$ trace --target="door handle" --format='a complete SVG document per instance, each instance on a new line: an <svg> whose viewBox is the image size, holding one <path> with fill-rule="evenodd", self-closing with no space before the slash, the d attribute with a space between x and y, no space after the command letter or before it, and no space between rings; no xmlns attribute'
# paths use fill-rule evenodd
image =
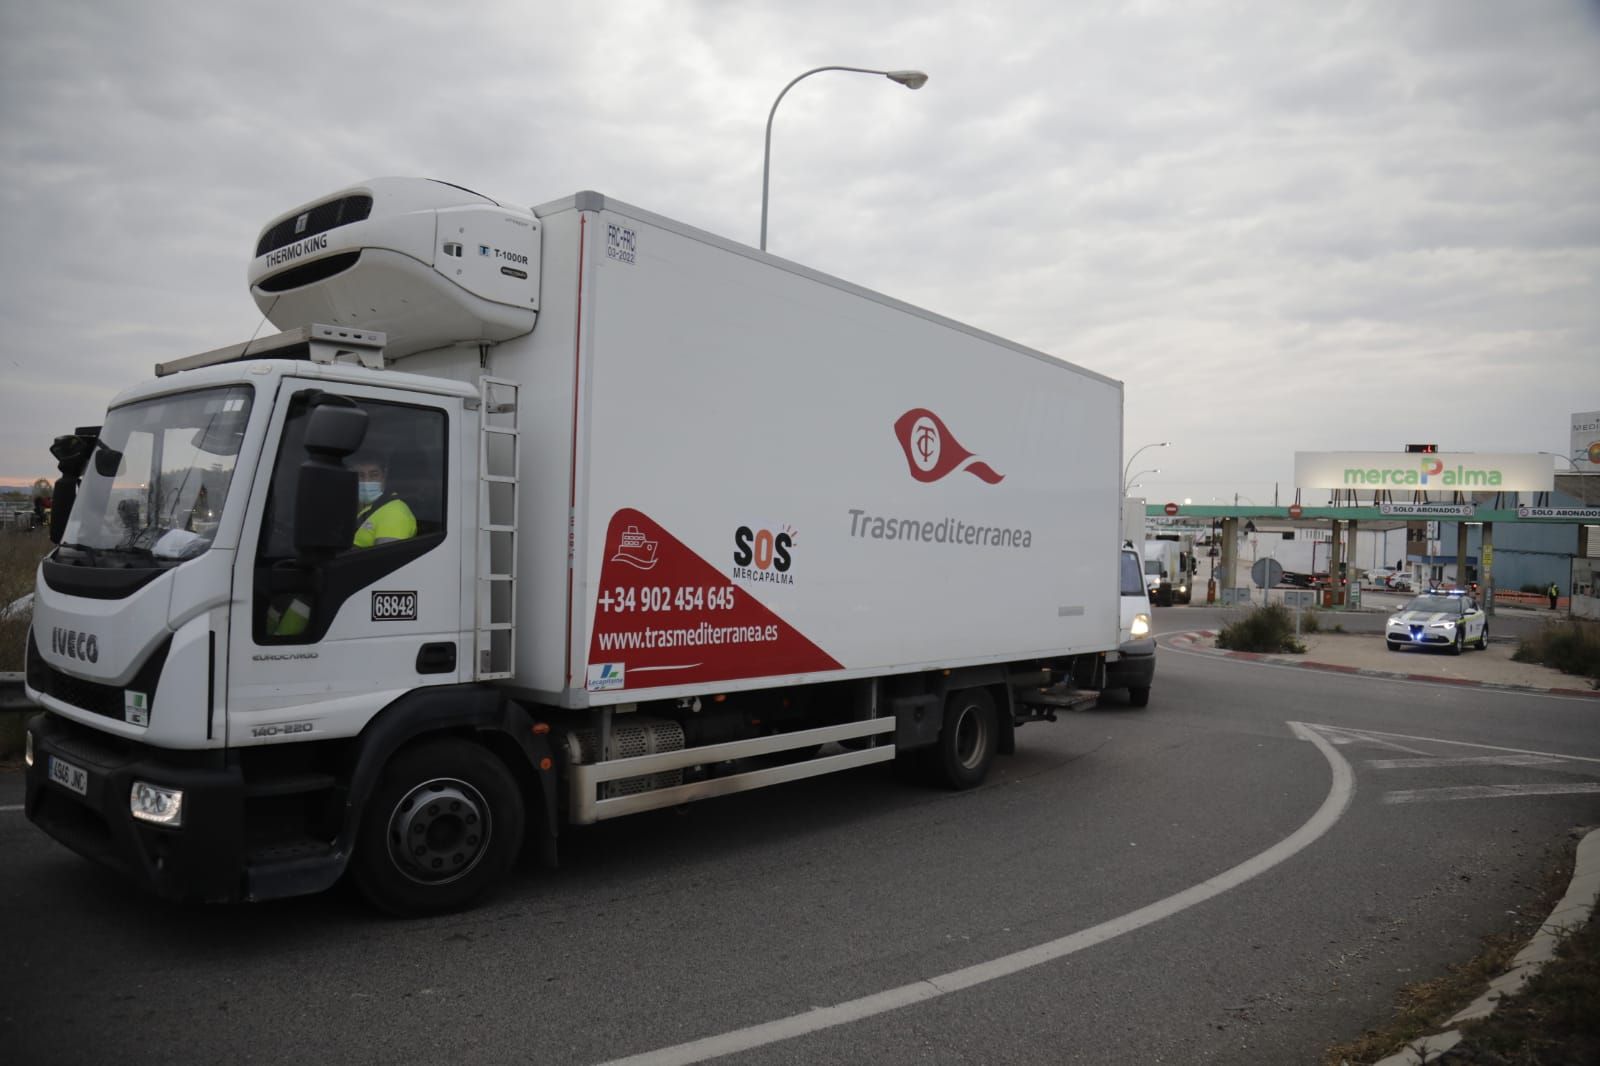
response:
<svg viewBox="0 0 1600 1066"><path fill-rule="evenodd" d="M449 673L456 671L457 655L455 642L437 642L423 645L419 651L416 662L416 673L421 674Z"/></svg>

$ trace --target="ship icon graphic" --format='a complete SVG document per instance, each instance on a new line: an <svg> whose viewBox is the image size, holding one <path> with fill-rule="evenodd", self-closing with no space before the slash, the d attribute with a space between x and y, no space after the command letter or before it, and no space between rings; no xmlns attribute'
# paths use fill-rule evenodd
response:
<svg viewBox="0 0 1600 1066"><path fill-rule="evenodd" d="M657 555L658 541L647 539L637 526L629 525L621 534L618 547L611 561L630 565L642 570L649 570L654 568L658 561Z"/></svg>

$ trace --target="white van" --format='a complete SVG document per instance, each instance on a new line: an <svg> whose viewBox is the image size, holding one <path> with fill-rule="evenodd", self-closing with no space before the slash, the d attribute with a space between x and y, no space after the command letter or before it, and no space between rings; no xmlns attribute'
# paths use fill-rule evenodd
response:
<svg viewBox="0 0 1600 1066"><path fill-rule="evenodd" d="M1139 552L1129 544L1120 552L1120 644L1118 650L1107 654L1107 666L1104 690L1126 689L1130 706L1143 707L1148 704L1155 667L1156 642L1151 630L1150 603Z"/></svg>

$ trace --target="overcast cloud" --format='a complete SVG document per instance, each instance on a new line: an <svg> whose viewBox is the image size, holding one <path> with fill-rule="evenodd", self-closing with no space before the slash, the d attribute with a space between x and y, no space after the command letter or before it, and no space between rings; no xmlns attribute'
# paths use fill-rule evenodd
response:
<svg viewBox="0 0 1600 1066"><path fill-rule="evenodd" d="M283 210L369 176L434 176L529 206L589 188L753 245L758 237L763 126L776 93L799 72L824 64L925 69L932 78L918 93L856 74L818 74L786 96L775 123L768 248L779 255L1046 351L1126 383L1126 450L1166 439L1138 493L1156 500L1291 496L1295 450L1388 450L1425 440L1449 450L1566 452L1569 413L1600 409L1600 1L1303 3L817 2L420 3L57 2L0 9L0 179L7 234L0 257L0 477L53 476L49 438L100 416L112 394L149 376L153 362L246 339L261 326L244 278L259 227Z"/></svg>

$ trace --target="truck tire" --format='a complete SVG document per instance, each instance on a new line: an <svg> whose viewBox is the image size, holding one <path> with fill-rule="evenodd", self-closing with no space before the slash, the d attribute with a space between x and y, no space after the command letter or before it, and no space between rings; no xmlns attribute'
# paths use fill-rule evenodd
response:
<svg viewBox="0 0 1600 1066"><path fill-rule="evenodd" d="M1131 687L1127 690L1129 705L1136 708L1142 708L1147 706L1150 698L1150 687Z"/></svg>
<svg viewBox="0 0 1600 1066"><path fill-rule="evenodd" d="M386 767L368 803L351 865L353 876L363 895L378 908L399 916L417 916L458 910L485 899L502 881L517 859L525 829L525 811L519 787L506 766L485 748L461 739L442 739L401 750Z"/></svg>
<svg viewBox="0 0 1600 1066"><path fill-rule="evenodd" d="M988 692L980 687L951 692L947 697L939 740L927 750L930 766L937 781L951 789L963 790L975 787L985 779L997 751L999 732L994 703Z"/></svg>

